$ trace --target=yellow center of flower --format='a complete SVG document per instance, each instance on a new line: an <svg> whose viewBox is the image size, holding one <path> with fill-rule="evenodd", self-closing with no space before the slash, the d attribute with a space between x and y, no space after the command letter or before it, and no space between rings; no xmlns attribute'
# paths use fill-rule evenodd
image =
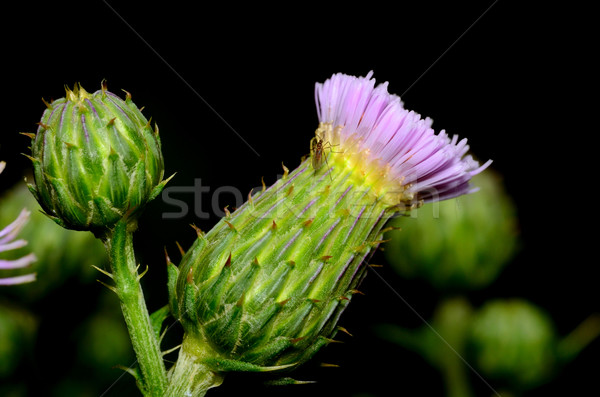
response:
<svg viewBox="0 0 600 397"><path fill-rule="evenodd" d="M364 144L364 139L356 134L342 136L343 125L334 127L331 123L320 123L311 142L312 164L317 171L324 165L333 167L335 170L332 176L338 173L349 172L353 183L357 186L365 186L375 198L391 206L397 206L399 210L408 210L419 206L423 203L418 201L413 193L409 192L410 184L403 184L405 177L399 177L392 172L389 164L383 161Z"/></svg>

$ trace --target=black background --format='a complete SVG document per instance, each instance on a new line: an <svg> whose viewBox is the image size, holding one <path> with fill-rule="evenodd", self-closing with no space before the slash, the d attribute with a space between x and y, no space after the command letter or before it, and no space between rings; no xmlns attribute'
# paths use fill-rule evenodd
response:
<svg viewBox="0 0 600 397"><path fill-rule="evenodd" d="M434 119L434 127L468 138L473 152L480 160L494 159L493 167L504 175L505 185L518 204L523 249L491 288L472 294L475 305L491 297L525 297L551 313L560 334L566 334L590 313L599 310L596 270L596 203L591 172L597 170L592 137L597 133L592 82L585 70L589 67L585 10L555 10L499 0L473 25L493 2L397 2L394 9L371 2L327 8L322 4L290 3L207 6L171 1L154 5L141 2L20 3L2 15L2 123L0 157L9 164L0 181L2 189L20 180L30 165L19 153L27 151L28 139L17 132L33 132L44 109L41 99L64 97L64 86L80 82L89 92L100 88L100 80L107 79L109 90L121 95L121 88L132 93L134 102L159 125L167 174L178 172L171 184L191 187L195 177L213 189L225 184L245 192L259 185L261 176L271 185L281 171L282 160L291 170L309 150L308 142L318 124L314 104L314 82L321 82L337 71L361 76L373 69L377 81L390 81L389 92L401 94L406 107ZM417 327L422 321L375 276L370 276L361 289L368 295L356 298L340 322L355 336L328 348L298 373L298 378L318 380L315 385L265 389L255 377L233 375L212 396L228 396L251 391L269 396L284 395L443 395L443 386L436 372L415 355L375 339L369 326L384 321ZM195 238L190 222L207 231L219 218L199 219L192 214L180 220L161 220L162 212L173 210L159 199L150 204L136 236L137 250L151 269L144 281L150 308L159 308L165 300L163 246L176 253L175 240L187 248ZM594 393L600 344L595 342L551 383L527 394L533 396ZM50 301L48 309L63 313L49 329L58 347L73 343L65 336L93 291L64 291L64 299ZM426 319L431 313L439 296L428 285L406 282L385 267L379 272ZM62 355L45 358L32 381L43 391L60 377ZM133 381L125 376L105 395L120 395ZM491 395L491 391L473 375L477 395ZM320 368L319 362L337 363L341 368ZM224 196L220 207L233 203L233 197ZM193 205L192 194L177 197Z"/></svg>

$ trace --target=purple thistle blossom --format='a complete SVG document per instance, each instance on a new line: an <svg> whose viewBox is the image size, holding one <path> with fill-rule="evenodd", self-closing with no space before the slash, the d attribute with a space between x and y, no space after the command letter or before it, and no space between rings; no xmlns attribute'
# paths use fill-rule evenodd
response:
<svg viewBox="0 0 600 397"><path fill-rule="evenodd" d="M3 252L20 248L27 245L27 241L21 239L15 240L18 234L27 222L31 213L24 208L14 222L0 230L0 253ZM8 260L0 259L0 270L25 268L32 264L36 259L35 255L32 253L15 260ZM0 278L0 285L11 285L27 283L35 280L35 274L29 274L25 275L5 278ZM5 166L5 162L0 162L0 174Z"/></svg>
<svg viewBox="0 0 600 397"><path fill-rule="evenodd" d="M388 82L376 86L372 71L365 77L356 77L338 73L323 83L317 83L315 87L315 98L320 125L329 125L334 133L322 139L332 138L331 145L339 145L345 156L360 155L362 159L384 171L380 173L386 181L402 186L402 201L410 203L437 201L451 198L476 191L469 183L471 178L485 169L491 164L491 159L481 166L469 155L465 156L469 148L466 139L459 140L456 135L451 138L442 130L437 136L431 126L433 121L429 118L422 119L419 114L405 109L399 97L387 92Z"/></svg>

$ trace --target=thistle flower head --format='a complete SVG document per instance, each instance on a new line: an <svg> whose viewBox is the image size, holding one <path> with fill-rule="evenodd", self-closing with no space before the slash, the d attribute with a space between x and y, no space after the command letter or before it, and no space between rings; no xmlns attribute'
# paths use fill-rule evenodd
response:
<svg viewBox="0 0 600 397"><path fill-rule="evenodd" d="M0 230L0 253L11 250L17 249L27 245L27 241L21 239L17 239L18 234L27 222L30 215L29 211L23 209L14 222ZM0 259L0 270L19 269L27 267L36 260L35 255L29 254L18 259L12 260L8 260ZM13 285L35 281L35 274L28 274L26 275L4 278L0 278L0 285ZM5 162L0 162L0 173L5 169Z"/></svg>
<svg viewBox="0 0 600 397"><path fill-rule="evenodd" d="M91 95L80 86L75 86L73 90L67 88L65 97L48 104L40 122L37 134L26 134L33 138L31 159L33 163L35 186L29 187L47 215L64 227L77 230L88 230L101 233L123 218L135 221L147 202L154 198L166 183L163 179L164 167L157 127L152 128L150 123L133 102L128 92L124 100L108 91L104 83L101 89Z"/></svg>
<svg viewBox="0 0 600 397"><path fill-rule="evenodd" d="M398 98L387 93L385 84L375 88L371 76L359 78L339 74L315 88L320 124L311 143L311 157L290 173L286 168L282 178L269 188L249 197L248 201L235 211L230 213L206 234L201 233L178 267L169 263L170 304L173 314L180 319L186 335L179 357L194 357L191 362L209 366L216 374L231 371L266 371L297 367L307 361L322 347L332 342L340 329L337 323L366 273L365 261L383 240L386 222L399 210L411 207L421 200L452 197L469 191L468 182L471 176L482 169L471 157L462 158L468 148L464 141L450 140L444 133L436 136L430 128L431 122L403 109ZM190 378L190 371L183 360L176 365L174 378Z"/></svg>
<svg viewBox="0 0 600 397"><path fill-rule="evenodd" d="M354 169L372 186L377 194L385 198L392 204L403 204L409 206L423 202L452 198L472 191L469 180L488 166L492 161L487 162L482 166L470 156L465 156L469 148L466 139L459 140L456 135L451 138L443 131L436 135L431 127L433 121L428 118L422 119L419 114L405 109L399 97L387 92L387 83L376 85L371 72L365 77L356 77L343 74L336 74L322 84L316 84L315 94L320 125L316 133L316 138L321 140L336 153L332 158L338 164Z"/></svg>

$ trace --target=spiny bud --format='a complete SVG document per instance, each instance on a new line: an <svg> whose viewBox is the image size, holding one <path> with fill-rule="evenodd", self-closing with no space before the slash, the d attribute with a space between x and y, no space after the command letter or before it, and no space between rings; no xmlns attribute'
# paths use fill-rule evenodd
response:
<svg viewBox="0 0 600 397"><path fill-rule="evenodd" d="M470 158L462 159L466 146L434 134L427 124L402 108L397 97L387 94L384 84L373 90L374 80L335 74L331 80L316 87L321 124L310 142L311 154L300 166L244 204L195 243L182 259L176 280L169 282L172 313L181 321L186 334L173 379L189 379L190 370L186 368L185 357L195 356L191 365L202 363L218 373L234 370L263 371L296 367L309 359L322 347L335 341L338 320L351 299L366 272L365 258L383 241L382 231L389 218L399 210L410 208L418 200L429 200L435 186L445 199L466 193L471 175L483 170ZM410 165L409 156L428 161ZM413 178L410 185L403 185L405 172ZM417 185L414 179L422 176L425 184ZM442 179L435 172L445 173Z"/></svg>
<svg viewBox="0 0 600 397"><path fill-rule="evenodd" d="M35 185L29 187L47 215L60 225L70 229L85 230L102 233L124 218L135 222L145 204L156 196L167 182L163 180L164 168L158 131L151 128L150 123L132 101L129 92L125 100L107 91L104 83L102 89L92 94L85 91L79 84L71 90L66 88L66 97L53 101L44 112L31 146Z"/></svg>

